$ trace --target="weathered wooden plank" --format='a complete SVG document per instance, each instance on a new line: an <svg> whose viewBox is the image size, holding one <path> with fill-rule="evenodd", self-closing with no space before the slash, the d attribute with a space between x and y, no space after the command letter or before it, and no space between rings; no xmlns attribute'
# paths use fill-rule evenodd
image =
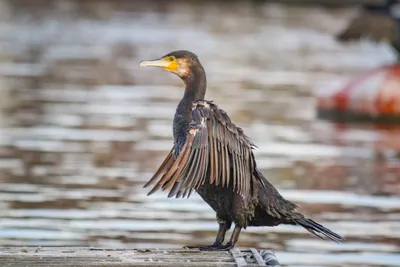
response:
<svg viewBox="0 0 400 267"><path fill-rule="evenodd" d="M339 4L351 5L356 4L381 4L385 3L386 0L263 0L266 2L272 2L293 3L302 3L323 4L330 4L334 5ZM243 0L243 2L247 2L255 0ZM121 1L119 2L127 1L125 0L119 0L117 1L113 0L116 2ZM26 1L27 0L23 1L19 2L25 3ZM46 4L44 0L42 4ZM33 0L29 0L30 3ZM220 1L224 3L224 0Z"/></svg>
<svg viewBox="0 0 400 267"><path fill-rule="evenodd" d="M382 4L382 5L387 1L385 0L266 0L269 2L276 2L294 4L313 4L338 6L339 5L354 5L375 4Z"/></svg>
<svg viewBox="0 0 400 267"><path fill-rule="evenodd" d="M266 264L262 253L253 248L245 250L235 249L228 251L217 251L219 252L182 249L113 249L93 248L71 247L40 247L36 248L32 247L9 247L7 248L0 248L0 266L31 266L35 267L42 266L168 266L186 266L190 267L203 266L219 266L223 267L240 266L280 266L275 264L271 265ZM273 251L268 254L274 256Z"/></svg>
<svg viewBox="0 0 400 267"><path fill-rule="evenodd" d="M117 249L78 248L49 248L6 248L0 249L0 266L27 266L28 262L30 266L119 266L202 266L206 265L215 266L235 266L234 262L229 252L203 252L195 250L178 249L176 250L144 249L121 250Z"/></svg>

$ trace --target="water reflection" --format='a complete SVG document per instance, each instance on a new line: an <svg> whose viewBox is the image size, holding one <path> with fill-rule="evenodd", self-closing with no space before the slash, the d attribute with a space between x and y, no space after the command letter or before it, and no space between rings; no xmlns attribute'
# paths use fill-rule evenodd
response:
<svg viewBox="0 0 400 267"><path fill-rule="evenodd" d="M135 1L108 1L83 3L60 1L50 8L16 1L7 8L14 10L15 17L0 21L0 182L0 245L84 245L120 247L180 247L184 244L208 243L213 239L216 229L214 213L196 194L188 200L168 199L161 193L147 197L142 185L157 168L171 146L171 120L182 91L180 80L160 70L142 71L137 66L140 59L154 57L174 49L187 48L199 54L208 74L209 87L208 98L226 110L237 124L241 125L258 146L256 156L263 171L281 190L284 196L300 204L304 212L345 237L347 243L339 245L317 240L301 228L287 226L248 229L242 234L239 246L272 247L283 264L297 266L396 266L400 261L398 243L400 239L400 161L393 155L398 151L399 129L375 129L365 126L342 126L314 120L313 91L372 67L395 60L388 47L365 44L344 46L336 43L331 37L352 13L347 10L328 10L321 8L297 8L273 4L259 6L256 13L248 3L236 3L229 7L222 7L215 3L192 4L176 2L166 5L155 3L140 4Z"/></svg>

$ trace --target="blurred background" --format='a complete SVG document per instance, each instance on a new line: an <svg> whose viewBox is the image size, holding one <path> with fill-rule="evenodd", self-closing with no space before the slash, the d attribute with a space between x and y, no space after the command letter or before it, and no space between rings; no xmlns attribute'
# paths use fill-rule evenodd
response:
<svg viewBox="0 0 400 267"><path fill-rule="evenodd" d="M162 192L146 197L148 189L141 188L156 170L172 146L172 120L175 108L183 92L183 84L177 77L159 69L139 69L139 60L157 58L173 50L184 49L196 52L208 74L208 100L213 100L230 115L231 119L244 130L258 146L255 152L261 170L286 198L299 204L301 211L343 236L347 241L341 244L317 239L300 227L249 228L241 234L238 247L272 248L283 266L400 266L400 159L396 155L400 148L400 127L380 128L367 124L340 124L316 119L315 92L337 85L362 72L396 62L396 53L387 43L362 40L347 44L340 43L333 37L344 28L358 10L356 6L336 6L312 4L289 5L265 1L225 1L31 0L0 0L0 246L92 246L118 248L179 248L184 245L212 243L217 229L214 212L195 194L189 199L169 199Z"/></svg>

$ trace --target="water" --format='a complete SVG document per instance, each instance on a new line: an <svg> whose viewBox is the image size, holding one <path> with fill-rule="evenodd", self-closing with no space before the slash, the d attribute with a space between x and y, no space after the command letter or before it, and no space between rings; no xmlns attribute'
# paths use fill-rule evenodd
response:
<svg viewBox="0 0 400 267"><path fill-rule="evenodd" d="M55 2L49 7L19 2L12 4L2 0L2 10L13 10L12 17L3 16L0 25L0 245L59 246L98 246L118 248L171 247L212 242L217 229L214 212L196 195L184 200L169 199L162 192L146 197L147 190L142 187L159 165L171 147L172 117L182 92L182 82L174 76L159 69L139 69L138 62L143 59L156 58L172 50L183 48L197 52L207 72L209 87L207 98L226 110L234 121L241 126L259 147L255 152L260 168L287 198L296 202L304 213L342 235L347 242L338 244L317 239L299 227L249 228L241 234L239 247L272 248L284 266L400 266L400 161L394 155L400 148L400 129L337 125L315 119L313 92L333 86L358 73L394 61L394 55L387 45L364 42L341 46L332 37L349 19L354 10L346 9L327 10L321 7L294 8L276 4L255 6L245 3L237 3L227 6L210 3L191 4L176 2L167 4L105 1L81 3L66 1Z"/></svg>

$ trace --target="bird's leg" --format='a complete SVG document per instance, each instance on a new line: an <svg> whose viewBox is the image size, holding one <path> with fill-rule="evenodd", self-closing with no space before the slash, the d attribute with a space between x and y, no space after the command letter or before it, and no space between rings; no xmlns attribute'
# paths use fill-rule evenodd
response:
<svg viewBox="0 0 400 267"><path fill-rule="evenodd" d="M224 220L218 217L218 214L217 216L217 221L219 225L219 229L217 234L216 239L213 245L213 246L218 247L223 246L223 241L224 243L226 233L231 227L232 222Z"/></svg>
<svg viewBox="0 0 400 267"><path fill-rule="evenodd" d="M225 246L221 244L222 245L215 246L215 244L211 246L201 247L200 250L204 250L221 251L229 250L233 248L238 240L242 227L235 225L235 227L232 234L230 239ZM218 239L218 234L217 237Z"/></svg>
<svg viewBox="0 0 400 267"><path fill-rule="evenodd" d="M242 227L235 225L235 227L229 241L227 243L223 248L222 250L229 250L233 248L234 248L235 245L239 238L239 237Z"/></svg>
<svg viewBox="0 0 400 267"><path fill-rule="evenodd" d="M222 219L220 219L217 215L217 221L219 225L219 228L214 244L210 245L200 246L186 246L186 248L194 249L207 250L214 250L223 249L224 247L223 243L225 238L226 233L230 228L232 223L230 221L226 221Z"/></svg>

